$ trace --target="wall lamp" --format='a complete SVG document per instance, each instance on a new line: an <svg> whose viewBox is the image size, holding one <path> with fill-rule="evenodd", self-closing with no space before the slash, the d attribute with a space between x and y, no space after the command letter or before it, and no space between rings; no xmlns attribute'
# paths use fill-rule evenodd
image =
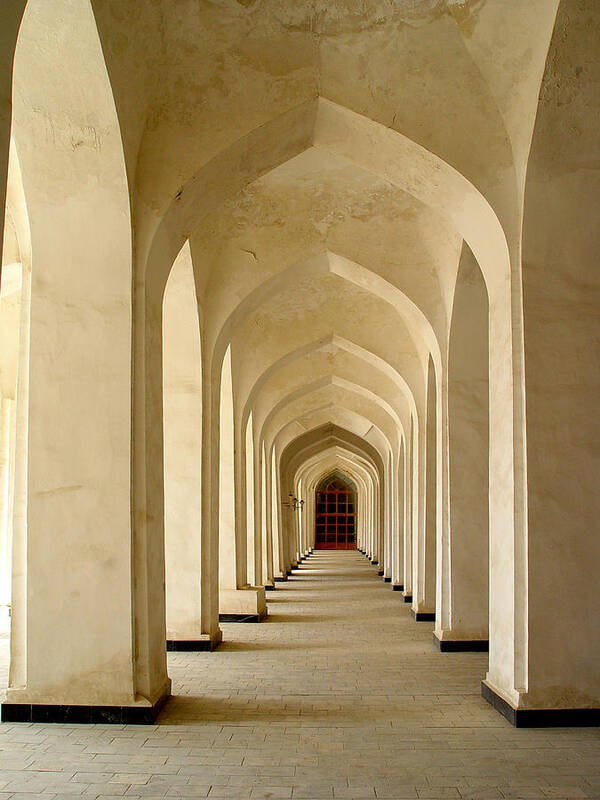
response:
<svg viewBox="0 0 600 800"><path fill-rule="evenodd" d="M291 492L288 494L289 500L285 501L281 504L294 510L298 510L302 512L305 500L300 500Z"/></svg>

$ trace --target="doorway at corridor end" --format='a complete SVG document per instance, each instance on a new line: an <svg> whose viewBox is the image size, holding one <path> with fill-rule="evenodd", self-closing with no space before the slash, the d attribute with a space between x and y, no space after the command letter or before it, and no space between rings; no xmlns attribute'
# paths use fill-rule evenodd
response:
<svg viewBox="0 0 600 800"><path fill-rule="evenodd" d="M352 480L339 471L335 471L327 476L320 482L315 491L315 549L322 550L356 550L357 491L356 486Z"/></svg>

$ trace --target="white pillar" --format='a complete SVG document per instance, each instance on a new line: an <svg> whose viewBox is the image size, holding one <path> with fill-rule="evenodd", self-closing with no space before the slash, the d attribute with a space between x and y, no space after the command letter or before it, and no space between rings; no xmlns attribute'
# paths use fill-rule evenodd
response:
<svg viewBox="0 0 600 800"><path fill-rule="evenodd" d="M440 550L448 551L448 564L440 564L438 571L438 591L435 636L441 650L486 650L488 641L489 457L488 365L488 310L487 293L482 274L468 246L464 244L460 262L454 299L449 346L448 381L450 526L448 540L439 542Z"/></svg>
<svg viewBox="0 0 600 800"><path fill-rule="evenodd" d="M11 573L11 541L10 488L10 477L11 425L12 408L13 402L10 398L0 397L0 620L7 619L10 605Z"/></svg>
<svg viewBox="0 0 600 800"><path fill-rule="evenodd" d="M187 243L173 265L163 299L163 386L165 511L166 615L167 640L171 649L187 648L210 649L210 636L203 631L201 615L201 496L202 416L202 375L200 329L191 256Z"/></svg>

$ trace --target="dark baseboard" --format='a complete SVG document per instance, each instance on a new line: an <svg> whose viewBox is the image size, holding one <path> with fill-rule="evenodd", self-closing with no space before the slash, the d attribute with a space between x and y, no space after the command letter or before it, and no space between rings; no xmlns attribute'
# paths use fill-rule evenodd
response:
<svg viewBox="0 0 600 800"><path fill-rule="evenodd" d="M515 709L484 682L482 682L481 687L482 697L489 703L515 727L520 728L559 727L600 727L600 708L561 708L539 709Z"/></svg>
<svg viewBox="0 0 600 800"><path fill-rule="evenodd" d="M403 597L405 603L412 603L412 594L408 594Z"/></svg>
<svg viewBox="0 0 600 800"><path fill-rule="evenodd" d="M421 612L411 609L411 613L414 618L416 622L423 622L427 621L428 622L435 621L435 612Z"/></svg>
<svg viewBox="0 0 600 800"><path fill-rule="evenodd" d="M394 592L395 591L404 591L404 587L403 584L394 584L392 588Z"/></svg>
<svg viewBox="0 0 600 800"><path fill-rule="evenodd" d="M260 623L262 618L259 614L245 614L243 613L235 614L219 613L219 622L228 623Z"/></svg>
<svg viewBox="0 0 600 800"><path fill-rule="evenodd" d="M166 648L167 652L211 652L217 648L220 642L213 643L210 639L203 639L201 640L166 640Z"/></svg>
<svg viewBox="0 0 600 800"><path fill-rule="evenodd" d="M0 718L2 722L49 723L72 724L135 724L152 725L169 696L162 696L152 707L123 706L57 705L35 704L25 704L5 702L0 705Z"/></svg>
<svg viewBox="0 0 600 800"><path fill-rule="evenodd" d="M489 652L489 640L440 640L434 633L433 639L440 652Z"/></svg>

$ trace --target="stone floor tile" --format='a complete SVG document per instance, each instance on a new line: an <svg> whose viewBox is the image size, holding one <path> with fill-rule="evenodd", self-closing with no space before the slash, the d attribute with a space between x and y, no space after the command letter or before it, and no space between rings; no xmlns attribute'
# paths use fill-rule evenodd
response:
<svg viewBox="0 0 600 800"><path fill-rule="evenodd" d="M220 800L249 800L251 791L249 788L237 787L219 787L213 786L208 794L209 800L215 800L217 797Z"/></svg>
<svg viewBox="0 0 600 800"><path fill-rule="evenodd" d="M292 787L284 787L276 786L272 787L268 786L263 786L259 787L252 787L250 794L250 800L277 800L289 800L292 796Z"/></svg>
<svg viewBox="0 0 600 800"><path fill-rule="evenodd" d="M306 784L299 786L293 785L292 797L295 799L300 798L303 800L323 800L334 797L334 787L325 785Z"/></svg>
<svg viewBox="0 0 600 800"><path fill-rule="evenodd" d="M117 773L110 779L110 783L131 784L147 784L151 777L151 775L147 773Z"/></svg>
<svg viewBox="0 0 600 800"><path fill-rule="evenodd" d="M165 796L166 798L177 797L183 798L206 797L213 787L209 785L192 784L194 785L183 785L171 786L168 790Z"/></svg>
<svg viewBox="0 0 600 800"><path fill-rule="evenodd" d="M167 657L174 695L155 726L0 724L0 800L34 796L100 798L207 797L211 800L253 800L258 797L309 799L382 800L459 797L463 800L560 800L568 797L600 800L600 735L597 729L549 729L515 730L480 697L480 683L487 669L487 654L474 653L439 654L431 640L432 625L414 623L408 607L376 577L375 570L358 553L323 553L314 555L268 598L270 619L259 625L224 624L224 644L214 653L169 653ZM0 693L7 678L7 639L0 638Z"/></svg>

